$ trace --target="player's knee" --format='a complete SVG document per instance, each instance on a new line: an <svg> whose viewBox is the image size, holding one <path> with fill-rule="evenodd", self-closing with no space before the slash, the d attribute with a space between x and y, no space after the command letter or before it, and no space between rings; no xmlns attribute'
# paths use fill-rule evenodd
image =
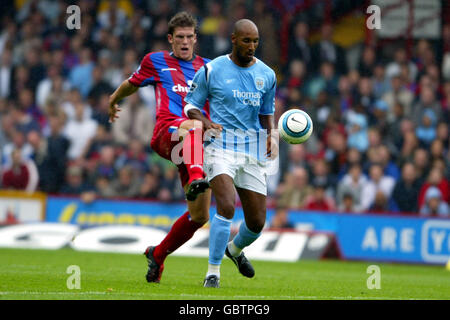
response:
<svg viewBox="0 0 450 320"><path fill-rule="evenodd" d="M228 202L226 203L222 203L222 204L218 206L218 213L222 216L228 219L232 219L234 215L235 209L234 205L232 202Z"/></svg>
<svg viewBox="0 0 450 320"><path fill-rule="evenodd" d="M204 224L209 220L209 211L202 208L203 209L193 211L191 212L190 213L192 221L203 225Z"/></svg>
<svg viewBox="0 0 450 320"><path fill-rule="evenodd" d="M251 219L248 220L250 221L246 221L247 228L251 231L255 233L259 233L263 230L265 223L265 218L263 217L254 217Z"/></svg>

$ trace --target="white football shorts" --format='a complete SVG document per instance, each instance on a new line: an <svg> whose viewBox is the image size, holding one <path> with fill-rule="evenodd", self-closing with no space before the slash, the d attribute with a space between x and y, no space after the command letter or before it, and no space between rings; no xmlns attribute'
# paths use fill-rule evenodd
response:
<svg viewBox="0 0 450 320"><path fill-rule="evenodd" d="M204 151L204 171L207 176L208 181L221 174L226 174L232 178L235 186L243 189L250 190L267 196L267 180L266 163L258 160L248 155L227 150L210 147L206 147Z"/></svg>

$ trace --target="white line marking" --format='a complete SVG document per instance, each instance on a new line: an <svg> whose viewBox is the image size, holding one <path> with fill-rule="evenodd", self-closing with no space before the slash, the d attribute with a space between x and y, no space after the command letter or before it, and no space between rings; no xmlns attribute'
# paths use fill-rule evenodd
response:
<svg viewBox="0 0 450 320"><path fill-rule="evenodd" d="M27 291L5 291L0 293L0 295L118 295L144 296L181 297L186 298L191 297L208 298L206 297L225 299L271 299L272 296L263 296L241 295L222 295L206 294L170 294L154 293L132 292L121 292L117 291L107 292L92 291L70 292L49 292ZM272 298L279 300L290 300L299 299L314 300L327 299L346 300L350 299L361 300L385 300L389 299L408 300L423 300L423 298L397 297L378 297L364 296L366 297L358 296L332 296L328 297L324 296L291 296L287 295L285 296L277 296Z"/></svg>

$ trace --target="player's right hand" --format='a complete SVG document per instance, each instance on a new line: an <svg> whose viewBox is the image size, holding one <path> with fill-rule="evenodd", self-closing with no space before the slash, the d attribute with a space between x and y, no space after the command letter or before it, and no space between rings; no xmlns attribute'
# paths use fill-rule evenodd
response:
<svg viewBox="0 0 450 320"><path fill-rule="evenodd" d="M109 122L112 123L119 117L117 114L117 113L121 111L121 110L118 104L114 103L110 103L109 110Z"/></svg>
<svg viewBox="0 0 450 320"><path fill-rule="evenodd" d="M213 129L214 130L222 131L223 129L222 125L212 122L208 119L207 118L203 118L202 121L203 129L204 131Z"/></svg>

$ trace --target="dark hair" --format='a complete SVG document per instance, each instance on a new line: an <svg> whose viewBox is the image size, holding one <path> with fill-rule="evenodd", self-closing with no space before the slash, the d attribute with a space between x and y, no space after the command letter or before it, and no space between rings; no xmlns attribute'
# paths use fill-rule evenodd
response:
<svg viewBox="0 0 450 320"><path fill-rule="evenodd" d="M174 32L177 27L192 27L194 28L194 32L197 32L197 20L190 14L188 12L182 11L173 16L170 20L168 24L168 34L174 35L173 34Z"/></svg>

